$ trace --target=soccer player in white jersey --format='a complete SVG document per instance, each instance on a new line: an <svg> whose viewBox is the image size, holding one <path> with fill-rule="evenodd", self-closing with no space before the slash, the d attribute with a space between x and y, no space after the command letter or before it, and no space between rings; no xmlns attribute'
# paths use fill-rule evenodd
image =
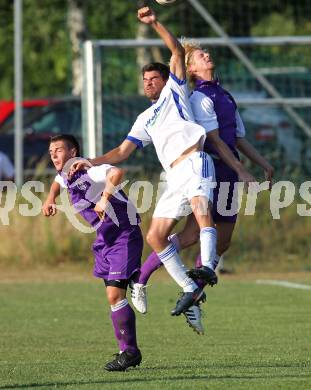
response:
<svg viewBox="0 0 311 390"><path fill-rule="evenodd" d="M105 163L116 164L126 160L137 147L142 148L153 142L160 162L167 174L168 187L157 204L149 230L146 237L147 241L160 258L168 272L183 290L183 294L172 311L171 315L179 315L187 310L190 306L205 299L205 295L202 289L187 275L187 271L178 254L175 247L168 239L173 228L179 219L193 212L200 229L202 264L200 277L206 280L208 284L213 285L217 283L216 275L212 268L212 264L216 255L216 231L212 217L210 207L212 200L212 189L215 183L213 162L209 156L202 151L205 138L205 132L204 128L195 123L188 98L189 93L186 81L185 58L185 53L181 44L158 20L153 10L147 6L138 10L138 19L142 22L151 26L163 40L171 52L170 67L162 64L150 64L142 69L145 95L151 100L152 106L139 115L127 137L119 146L102 156L90 161L96 165ZM73 170L81 168L82 163L73 165Z"/></svg>

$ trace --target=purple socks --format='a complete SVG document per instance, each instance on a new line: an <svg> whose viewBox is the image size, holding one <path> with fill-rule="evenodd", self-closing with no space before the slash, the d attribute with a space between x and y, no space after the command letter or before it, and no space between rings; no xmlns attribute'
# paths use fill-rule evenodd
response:
<svg viewBox="0 0 311 390"><path fill-rule="evenodd" d="M135 314L128 302L126 298L116 304L111 306L111 318L113 325L115 336L119 344L120 351L124 351L126 350L132 353L136 353L138 350L136 336L136 327Z"/></svg>
<svg viewBox="0 0 311 390"><path fill-rule="evenodd" d="M138 282L144 285L146 285L152 273L162 266L163 264L158 256L155 252L152 252L148 257L141 267L141 271Z"/></svg>

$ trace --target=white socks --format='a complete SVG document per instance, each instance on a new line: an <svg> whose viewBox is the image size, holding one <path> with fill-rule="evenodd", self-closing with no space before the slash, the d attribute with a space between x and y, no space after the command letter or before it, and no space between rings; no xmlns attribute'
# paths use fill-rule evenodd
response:
<svg viewBox="0 0 311 390"><path fill-rule="evenodd" d="M118 311L119 310L128 305L128 301L126 298L113 305L111 305L111 311L114 312Z"/></svg>
<svg viewBox="0 0 311 390"><path fill-rule="evenodd" d="M216 253L217 232L215 228L211 227L206 227L201 229L200 234L201 253L201 257L202 265L214 270L215 270L216 267L218 263L219 258Z"/></svg>
<svg viewBox="0 0 311 390"><path fill-rule="evenodd" d="M162 252L158 252L157 254L167 271L170 275L183 290L185 292L192 292L198 287L196 283L190 278L186 274L187 269L181 260L178 254L174 245L171 242Z"/></svg>

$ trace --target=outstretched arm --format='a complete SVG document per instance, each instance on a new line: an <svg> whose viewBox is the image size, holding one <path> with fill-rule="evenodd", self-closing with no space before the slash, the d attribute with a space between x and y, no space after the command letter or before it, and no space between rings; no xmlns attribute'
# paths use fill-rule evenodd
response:
<svg viewBox="0 0 311 390"><path fill-rule="evenodd" d="M219 130L214 130L209 132L208 132L206 136L209 144L213 146L218 153L221 159L231 168L238 174L239 180L246 183L255 182L256 180L247 170L243 165L234 155L231 150L223 140L219 136Z"/></svg>
<svg viewBox="0 0 311 390"><path fill-rule="evenodd" d="M69 173L69 177L72 177L75 172L84 169L88 168L94 165L97 166L97 165L108 164L114 165L119 163L125 161L130 155L138 146L131 141L125 140L119 146L115 148L103 155L89 160L88 161L84 159L76 162L71 165Z"/></svg>
<svg viewBox="0 0 311 390"><path fill-rule="evenodd" d="M239 151L257 165L263 168L265 175L266 180L268 180L270 184L270 190L272 185L272 180L274 172L274 169L266 159L262 156L260 154L245 138L237 138L237 143L236 145Z"/></svg>
<svg viewBox="0 0 311 390"><path fill-rule="evenodd" d="M122 162L126 160L127 160L130 155L137 147L133 142L126 140L119 145L119 146L115 148L103 155L90 160L91 165L96 165L109 164L114 165Z"/></svg>
<svg viewBox="0 0 311 390"><path fill-rule="evenodd" d="M138 10L138 19L143 23L148 24L154 29L164 42L167 47L171 52L170 67L170 71L180 79L182 80L186 78L185 59L185 53L184 49L180 43L174 35L162 24L158 21L156 15L153 10L149 7L144 7Z"/></svg>

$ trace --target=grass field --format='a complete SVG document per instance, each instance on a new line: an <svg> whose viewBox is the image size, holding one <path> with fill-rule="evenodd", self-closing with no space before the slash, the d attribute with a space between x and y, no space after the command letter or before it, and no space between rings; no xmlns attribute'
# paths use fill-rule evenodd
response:
<svg viewBox="0 0 311 390"><path fill-rule="evenodd" d="M311 329L310 325L311 291L256 284L256 278L264 279L263 275L225 277L217 287L208 289L208 302L205 306L204 324L207 334L199 336L186 326L184 317L172 318L169 313L174 304L177 293L176 287L161 273L153 279L149 291L150 312L145 316L137 315L139 341L143 356L142 366L124 373L109 373L102 370L102 366L117 350L112 334L108 307L101 282L85 276L85 270L80 273L64 273L48 274L42 278L27 276L27 271L23 282L18 277L5 279L2 274L0 289L0 324L1 334L0 389L52 389L56 388L77 389L153 389L162 388L191 389L311 389ZM311 285L310 274L302 273L293 276L275 275L280 278Z"/></svg>

